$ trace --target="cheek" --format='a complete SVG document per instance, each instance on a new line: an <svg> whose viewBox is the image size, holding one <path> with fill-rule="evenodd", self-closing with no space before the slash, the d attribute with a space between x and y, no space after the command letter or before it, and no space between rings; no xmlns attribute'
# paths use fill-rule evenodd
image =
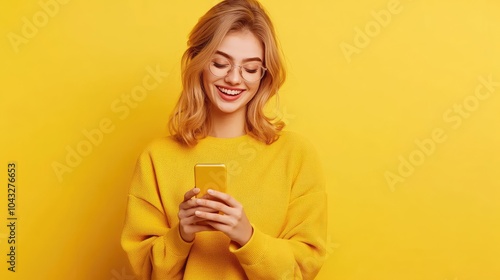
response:
<svg viewBox="0 0 500 280"><path fill-rule="evenodd" d="M206 93L204 94L210 98L208 99L212 99L213 91L213 83L214 81L210 79L210 75L204 71L203 74L202 80L204 92Z"/></svg>
<svg viewBox="0 0 500 280"><path fill-rule="evenodd" d="M202 73L202 81L205 88L206 89L207 89L207 85L208 87L210 83L210 77L205 69Z"/></svg>
<svg viewBox="0 0 500 280"><path fill-rule="evenodd" d="M261 84L258 84L254 85L249 85L247 86L249 90L252 94L252 98L251 96L252 99L257 93L259 89L260 85Z"/></svg>
<svg viewBox="0 0 500 280"><path fill-rule="evenodd" d="M208 69L204 69L203 73L202 74L202 81L207 94L209 94L214 91L214 83L215 83L222 78L218 77L216 77L212 74L210 73Z"/></svg>

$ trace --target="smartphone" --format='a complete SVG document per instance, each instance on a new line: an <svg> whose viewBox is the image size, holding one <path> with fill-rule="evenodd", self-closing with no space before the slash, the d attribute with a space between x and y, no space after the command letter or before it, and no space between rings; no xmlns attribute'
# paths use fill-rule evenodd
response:
<svg viewBox="0 0 500 280"><path fill-rule="evenodd" d="M195 186L200 189L200 193L197 195L200 197L207 193L207 190L210 189L216 190L222 192L226 192L227 186L227 170L225 164L219 163L199 163L194 166L195 182Z"/></svg>

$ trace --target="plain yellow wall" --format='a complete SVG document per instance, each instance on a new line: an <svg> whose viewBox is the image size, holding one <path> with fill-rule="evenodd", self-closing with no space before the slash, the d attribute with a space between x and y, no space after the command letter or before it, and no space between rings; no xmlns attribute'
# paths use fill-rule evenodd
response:
<svg viewBox="0 0 500 280"><path fill-rule="evenodd" d="M500 280L500 107L500 4L495 1L374 0L370 1L262 1L273 19L286 56L289 77L280 94L281 108L278 114L284 117L288 127L309 137L319 150L328 179L329 213L328 259L317 279L464 280ZM38 1L3 1L0 5L0 85L1 171L0 212L1 224L7 224L7 164L13 160L17 163L16 222L16 273L7 270L9 228L0 226L0 279L132 279L119 239L124 216L128 183L138 154L151 139L165 135L167 118L180 91L179 61L186 44L187 35L199 17L218 1L112 1L42 0Z"/></svg>

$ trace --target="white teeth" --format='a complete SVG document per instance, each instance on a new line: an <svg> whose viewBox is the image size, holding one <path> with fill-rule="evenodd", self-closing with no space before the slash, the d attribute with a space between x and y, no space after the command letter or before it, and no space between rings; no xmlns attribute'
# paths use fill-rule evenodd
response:
<svg viewBox="0 0 500 280"><path fill-rule="evenodd" d="M224 93L230 95L234 95L232 96L240 94L243 91L241 90L231 90L220 87L217 87L220 91Z"/></svg>

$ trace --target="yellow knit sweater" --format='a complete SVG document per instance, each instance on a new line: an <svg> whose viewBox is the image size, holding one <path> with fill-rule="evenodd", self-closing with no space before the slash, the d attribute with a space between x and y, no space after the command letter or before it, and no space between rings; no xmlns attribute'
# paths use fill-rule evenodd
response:
<svg viewBox="0 0 500 280"><path fill-rule="evenodd" d="M234 138L221 138L207 137L192 148L183 147L170 137L154 141L147 147L138 160L129 193L127 213L121 241L133 269L140 279L313 279L322 265L325 253L327 213L325 188L318 158L311 144L293 132L283 132L279 140L270 145L264 144L247 135ZM180 237L177 213L185 192L194 187L193 167L197 163L225 163L228 169L228 193L241 203L254 229L251 239L239 249L221 232L198 232L193 243L186 242Z"/></svg>

